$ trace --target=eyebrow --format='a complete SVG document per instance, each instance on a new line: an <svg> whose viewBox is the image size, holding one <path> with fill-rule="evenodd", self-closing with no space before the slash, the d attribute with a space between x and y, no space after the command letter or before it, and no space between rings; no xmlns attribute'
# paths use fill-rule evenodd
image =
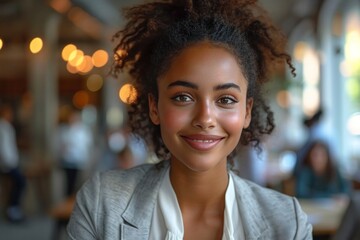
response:
<svg viewBox="0 0 360 240"><path fill-rule="evenodd" d="M225 83L227 84L222 84L214 87L214 90L218 91L220 90L224 90L233 88L238 90L241 91L240 85L239 87L237 84L231 83Z"/></svg>
<svg viewBox="0 0 360 240"><path fill-rule="evenodd" d="M167 88L169 89L169 88L177 86L181 86L190 88L194 89L198 89L198 86L195 84L185 81L181 80L177 80L177 81L170 83Z"/></svg>
<svg viewBox="0 0 360 240"><path fill-rule="evenodd" d="M190 88L194 89L198 89L199 88L196 84L182 80L177 80L177 81L170 83L167 87L168 89L177 86L181 86ZM218 85L214 87L214 90L217 91L229 89L233 88L238 90L241 91L240 86L236 85L238 84L230 83L226 83L224 84Z"/></svg>

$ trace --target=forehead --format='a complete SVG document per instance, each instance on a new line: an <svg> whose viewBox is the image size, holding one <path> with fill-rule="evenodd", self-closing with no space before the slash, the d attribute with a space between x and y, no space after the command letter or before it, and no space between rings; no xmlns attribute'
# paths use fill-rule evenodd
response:
<svg viewBox="0 0 360 240"><path fill-rule="evenodd" d="M201 41L199 42L193 43L184 48L177 53L173 58L173 60L175 59L187 57L193 58L194 56L198 57L200 55L208 57L212 57L223 58L225 57L230 58L235 61L238 62L238 60L235 54L231 51L229 47L225 46L224 44L214 43L207 41Z"/></svg>
<svg viewBox="0 0 360 240"><path fill-rule="evenodd" d="M171 73L175 74L190 73L207 75L212 74L220 74L237 75L243 78L243 74L238 60L235 54L232 53L228 48L208 42L203 41L193 44L183 49L176 55L171 59L169 67L165 72L165 76Z"/></svg>

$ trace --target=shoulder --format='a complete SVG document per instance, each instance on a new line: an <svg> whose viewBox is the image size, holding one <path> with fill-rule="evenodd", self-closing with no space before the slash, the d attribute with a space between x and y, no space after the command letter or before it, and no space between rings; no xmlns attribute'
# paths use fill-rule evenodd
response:
<svg viewBox="0 0 360 240"><path fill-rule="evenodd" d="M156 195L154 186L159 185L162 175L163 170L158 168L153 164L144 164L128 170L114 170L95 173L81 188L76 197L76 202L68 227L68 233L75 236L80 233L90 233L98 236L102 239L107 233L115 236L119 233L114 231L123 221L122 217L125 210L129 208L130 202L137 203L134 205L139 206L138 202L147 207L151 207L151 201L143 196L149 196ZM132 207L131 211L135 212Z"/></svg>
<svg viewBox="0 0 360 240"><path fill-rule="evenodd" d="M241 193L249 195L255 197L259 197L260 200L262 196L263 197L266 196L266 198L270 198L279 199L277 198L283 199L283 198L287 199L290 197L272 189L261 186L251 181L238 176L238 175L232 172L231 173L232 177L236 188L240 188Z"/></svg>
<svg viewBox="0 0 360 240"><path fill-rule="evenodd" d="M122 183L125 179L129 183L138 181L139 179L145 175L148 170L154 167L154 165L152 164L144 164L142 165L136 166L136 167L124 170L119 169L106 171L98 173L100 181L106 184L110 184L114 183L118 184L121 180Z"/></svg>
<svg viewBox="0 0 360 240"><path fill-rule="evenodd" d="M257 184L241 178L237 176L233 177L237 193L241 203L244 206L241 213L244 217L251 218L250 222L259 219L265 224L270 232L268 236L278 236L284 240L283 236L287 236L292 239L292 238L297 239L295 236L299 237L300 235L305 236L311 235L311 226L308 222L307 217L296 198L286 195L274 190L257 185Z"/></svg>
<svg viewBox="0 0 360 240"><path fill-rule="evenodd" d="M158 167L158 164L143 164L133 168L125 170L112 170L101 172L95 174L83 185L78 194L78 200L82 200L81 195L86 199L93 197L93 199L98 198L102 206L106 202L112 202L114 201L124 203L124 206L129 201L134 192L138 186L149 185L149 191L153 183L154 186L158 182L162 172L164 168Z"/></svg>
<svg viewBox="0 0 360 240"><path fill-rule="evenodd" d="M93 176L84 184L83 189L90 189L97 188L101 193L109 195L114 195L124 193L124 191L130 193L134 190L137 185L144 177L148 172L156 168L154 164L144 164L133 168L124 170L111 170L97 173Z"/></svg>
<svg viewBox="0 0 360 240"><path fill-rule="evenodd" d="M263 187L253 182L243 179L239 177L235 176L234 179L236 186L241 187L241 192L244 198L249 198L253 203L258 205L259 207L264 208L274 209L274 205L277 208L284 208L293 207L293 197L283 194L275 190ZM277 203L281 203L280 205Z"/></svg>

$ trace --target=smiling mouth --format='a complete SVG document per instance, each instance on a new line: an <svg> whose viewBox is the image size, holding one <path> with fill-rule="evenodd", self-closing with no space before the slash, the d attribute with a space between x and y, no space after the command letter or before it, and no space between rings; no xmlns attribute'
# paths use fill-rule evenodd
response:
<svg viewBox="0 0 360 240"><path fill-rule="evenodd" d="M198 151L208 151L215 147L216 145L224 139L223 137L211 135L194 135L190 136L182 136L182 137L189 146L194 149Z"/></svg>
<svg viewBox="0 0 360 240"><path fill-rule="evenodd" d="M188 140L196 142L210 143L216 141L214 140L206 140L192 139L188 139Z"/></svg>

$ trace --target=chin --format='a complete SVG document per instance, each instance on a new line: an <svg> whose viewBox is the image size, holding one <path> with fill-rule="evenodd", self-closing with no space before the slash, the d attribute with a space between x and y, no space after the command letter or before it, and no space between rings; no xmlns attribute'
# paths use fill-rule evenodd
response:
<svg viewBox="0 0 360 240"><path fill-rule="evenodd" d="M206 157L206 159L198 158L192 158L192 160L190 161L185 161L173 160L180 162L180 164L184 166L188 169L194 172L201 173L216 169L217 168L218 169L224 166L226 170L226 163L224 165L221 160L221 162L209 159L209 157ZM222 160L226 162L227 160Z"/></svg>

